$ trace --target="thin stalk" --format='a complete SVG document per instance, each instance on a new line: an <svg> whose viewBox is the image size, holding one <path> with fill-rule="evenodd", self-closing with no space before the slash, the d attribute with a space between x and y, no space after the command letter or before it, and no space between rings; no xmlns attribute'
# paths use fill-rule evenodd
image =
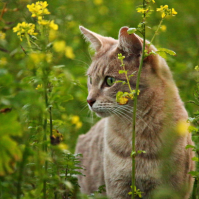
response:
<svg viewBox="0 0 199 199"><path fill-rule="evenodd" d="M23 154L22 160L19 167L19 173L17 187L17 194L16 198L19 199L21 198L22 188L21 188L23 177L23 173L27 158L28 154L27 156L28 152L28 147L27 145L29 144L26 144Z"/></svg>
<svg viewBox="0 0 199 199"><path fill-rule="evenodd" d="M139 66L137 78L136 83L136 88L134 100L133 113L133 120L132 141L132 152L135 152L135 143L136 133L135 129L136 125L136 119L137 101L137 94L139 89L140 77L143 64L143 63L145 56L145 24L144 22L143 28L143 44L141 60ZM136 154L135 154L133 155L132 156L132 197L130 198L135 199L135 167L135 158ZM143 8L144 10L146 6L145 4L145 0L143 0ZM145 22L145 14L143 14L144 16L144 20Z"/></svg>
<svg viewBox="0 0 199 199"><path fill-rule="evenodd" d="M25 37L26 37L29 48L32 49L32 47L30 41L29 36L26 32Z"/></svg>
<svg viewBox="0 0 199 199"><path fill-rule="evenodd" d="M162 18L160 22L156 31L155 32L155 33L152 38L149 45L151 45L156 36L157 35L160 28L165 17L163 18Z"/></svg>
<svg viewBox="0 0 199 199"><path fill-rule="evenodd" d="M49 110L50 118L50 138L52 135L53 130L52 117L52 108L50 106Z"/></svg>
<svg viewBox="0 0 199 199"><path fill-rule="evenodd" d="M123 64L123 60L120 61L122 61L122 65L120 66L122 66L124 71L125 71L125 74L128 86L131 93L132 93L132 90L130 84L129 79L127 75L127 71L125 69L125 64Z"/></svg>
<svg viewBox="0 0 199 199"><path fill-rule="evenodd" d="M48 165L48 163L49 162L45 161L44 170L45 170L45 174L43 184L43 198L46 199L47 199L47 184L46 177ZM45 116L44 125L44 132L43 143L44 141L43 147L43 149L46 153L47 151L47 143L46 145L47 137L46 133L47 129L47 116ZM47 109L48 106L48 100L47 91L46 82L44 82L45 86L44 84L44 91L45 103Z"/></svg>

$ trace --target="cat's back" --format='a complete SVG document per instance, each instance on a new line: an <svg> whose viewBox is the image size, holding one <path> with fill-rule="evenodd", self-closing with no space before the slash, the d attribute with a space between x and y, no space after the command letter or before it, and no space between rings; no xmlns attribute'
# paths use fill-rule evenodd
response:
<svg viewBox="0 0 199 199"><path fill-rule="evenodd" d="M83 175L87 175L86 176L78 176L79 183L81 187L81 191L84 193L91 193L97 190L99 186L103 185L105 184L104 180L103 161L104 145L103 147L104 139L104 134L105 122L106 118L102 119L93 126L86 134L82 135L79 136L76 147L76 154L81 154L84 156L79 160L81 161L81 165L85 170L81 171Z"/></svg>

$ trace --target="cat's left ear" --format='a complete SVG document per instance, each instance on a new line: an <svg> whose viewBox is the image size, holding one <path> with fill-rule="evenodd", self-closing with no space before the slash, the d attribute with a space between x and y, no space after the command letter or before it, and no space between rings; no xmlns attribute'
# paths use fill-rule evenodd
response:
<svg viewBox="0 0 199 199"><path fill-rule="evenodd" d="M90 42L92 47L93 47L95 51L98 51L103 45L103 37L100 35L89 30L82 26L79 26L80 30L84 36L86 40Z"/></svg>
<svg viewBox="0 0 199 199"><path fill-rule="evenodd" d="M118 40L119 40L118 48L123 51L129 54L133 54L137 55L141 54L143 44L142 46L142 42L141 39L138 35L134 34L128 34L127 29L128 31L128 27L122 27L119 32L119 36Z"/></svg>

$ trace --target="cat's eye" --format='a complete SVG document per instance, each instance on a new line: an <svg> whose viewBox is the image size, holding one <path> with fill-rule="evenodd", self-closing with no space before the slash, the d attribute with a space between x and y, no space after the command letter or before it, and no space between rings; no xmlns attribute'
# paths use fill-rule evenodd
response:
<svg viewBox="0 0 199 199"><path fill-rule="evenodd" d="M113 77L107 76L105 80L105 81L107 85L108 86L112 86L115 82L115 78Z"/></svg>

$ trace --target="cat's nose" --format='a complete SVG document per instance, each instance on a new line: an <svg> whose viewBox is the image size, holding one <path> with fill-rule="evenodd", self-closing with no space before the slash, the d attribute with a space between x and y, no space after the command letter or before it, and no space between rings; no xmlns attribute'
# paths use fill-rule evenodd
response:
<svg viewBox="0 0 199 199"><path fill-rule="evenodd" d="M93 104L97 101L95 99L91 98L87 98L88 105L89 104L92 108Z"/></svg>

